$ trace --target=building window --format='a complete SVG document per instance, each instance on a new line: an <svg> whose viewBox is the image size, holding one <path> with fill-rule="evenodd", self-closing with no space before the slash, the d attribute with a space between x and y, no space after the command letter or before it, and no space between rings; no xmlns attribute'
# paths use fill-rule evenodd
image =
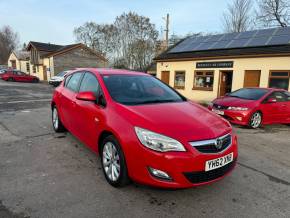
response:
<svg viewBox="0 0 290 218"><path fill-rule="evenodd" d="M37 67L33 66L33 71L34 75L36 72L36 68Z"/></svg>
<svg viewBox="0 0 290 218"><path fill-rule="evenodd" d="M196 71L194 75L194 82L193 89L196 90L201 90L212 91L213 89L214 75L214 71Z"/></svg>
<svg viewBox="0 0 290 218"><path fill-rule="evenodd" d="M270 72L269 83L269 87L272 88L278 88L287 90L289 89L289 85L290 71L272 71Z"/></svg>
<svg viewBox="0 0 290 218"><path fill-rule="evenodd" d="M180 89L184 89L185 87L185 71L176 71L175 73L174 88Z"/></svg>
<svg viewBox="0 0 290 218"><path fill-rule="evenodd" d="M29 72L30 72L30 66L29 62L26 62L26 71Z"/></svg>

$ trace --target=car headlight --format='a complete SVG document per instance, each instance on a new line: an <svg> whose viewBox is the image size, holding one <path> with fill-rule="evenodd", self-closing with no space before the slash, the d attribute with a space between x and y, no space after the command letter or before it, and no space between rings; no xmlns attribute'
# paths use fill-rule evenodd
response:
<svg viewBox="0 0 290 218"><path fill-rule="evenodd" d="M228 107L228 110L241 111L246 111L249 109L245 107Z"/></svg>
<svg viewBox="0 0 290 218"><path fill-rule="evenodd" d="M161 152L176 151L185 151L185 149L183 145L179 142L176 140L166 136L141 128L137 127L135 127L135 131L140 142L146 147L153 150Z"/></svg>
<svg viewBox="0 0 290 218"><path fill-rule="evenodd" d="M213 107L213 103L211 102L206 105L209 107Z"/></svg>

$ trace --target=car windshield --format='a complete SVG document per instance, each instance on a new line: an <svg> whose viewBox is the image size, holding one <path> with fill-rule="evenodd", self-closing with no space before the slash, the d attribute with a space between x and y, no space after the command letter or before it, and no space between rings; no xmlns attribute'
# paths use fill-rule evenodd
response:
<svg viewBox="0 0 290 218"><path fill-rule="evenodd" d="M63 77L67 72L68 71L64 71L59 73L55 76Z"/></svg>
<svg viewBox="0 0 290 218"><path fill-rule="evenodd" d="M145 75L104 75L103 79L108 90L112 98L117 102L127 105L153 104L155 103L178 102L186 101L186 99L182 96L157 79L153 77Z"/></svg>
<svg viewBox="0 0 290 218"><path fill-rule="evenodd" d="M243 99L252 100L257 100L263 97L269 91L266 89L261 89L247 88L243 88L229 94L227 95L229 96Z"/></svg>

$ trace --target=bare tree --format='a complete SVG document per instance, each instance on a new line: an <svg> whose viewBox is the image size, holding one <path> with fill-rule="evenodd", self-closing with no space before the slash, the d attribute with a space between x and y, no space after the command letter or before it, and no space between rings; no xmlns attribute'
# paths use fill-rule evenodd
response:
<svg viewBox="0 0 290 218"><path fill-rule="evenodd" d="M16 49L19 43L19 39L18 34L13 31L11 27L7 26L5 26L0 29L0 64L7 64L8 59L11 52L15 49Z"/></svg>
<svg viewBox="0 0 290 218"><path fill-rule="evenodd" d="M252 1L250 0L233 0L232 4L228 4L227 10L223 14L223 23L224 31L227 32L241 32L246 31L252 28L251 23L252 25L252 20L251 16L252 12Z"/></svg>
<svg viewBox="0 0 290 218"><path fill-rule="evenodd" d="M287 27L290 23L290 1L288 0L258 0L258 10L256 11L257 21L264 26L268 27L275 26Z"/></svg>
<svg viewBox="0 0 290 218"><path fill-rule="evenodd" d="M102 53L110 60L113 66L131 69L144 70L151 62L156 53L158 34L157 30L155 29L155 25L150 22L149 18L142 16L132 12L124 13L116 18L113 24L100 25L93 22L89 22L77 28L75 28L74 33L76 40L84 43L93 49Z"/></svg>
<svg viewBox="0 0 290 218"><path fill-rule="evenodd" d="M74 34L76 38L77 41L86 44L86 45L94 50L99 52L106 56L112 51L112 46L113 37L116 31L116 29L113 25L101 24L97 24L94 22L86 22L85 24L81 26L74 29Z"/></svg>
<svg viewBox="0 0 290 218"><path fill-rule="evenodd" d="M118 59L122 58L126 62L122 64L128 67L126 68L133 69L144 70L151 62L155 55L158 36L158 32L155 27L155 25L151 23L149 18L139 15L133 12L124 13L116 18L114 24L117 29L117 32L115 40L116 46L115 48L117 52L116 54Z"/></svg>

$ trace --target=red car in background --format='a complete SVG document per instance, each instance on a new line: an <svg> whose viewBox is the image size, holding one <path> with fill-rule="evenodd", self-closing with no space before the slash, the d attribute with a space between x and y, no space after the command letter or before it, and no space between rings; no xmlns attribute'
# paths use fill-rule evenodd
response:
<svg viewBox="0 0 290 218"><path fill-rule="evenodd" d="M223 97L215 99L208 107L212 111L222 116L231 122L235 124L243 125L248 126L252 128L259 128L261 125L278 123L283 124L290 124L290 93L286 91L281 89L267 88L243 88L228 94Z"/></svg>
<svg viewBox="0 0 290 218"><path fill-rule="evenodd" d="M0 74L0 78L3 80L7 81L24 82L39 82L39 78L38 77L26 74L23 72L16 70L5 70Z"/></svg>
<svg viewBox="0 0 290 218"><path fill-rule="evenodd" d="M126 185L130 179L145 184L162 187L181 188L190 187L207 184L219 180L232 171L236 163L238 154L237 145L237 138L228 122L199 105L188 100L171 88L156 78L144 73L120 70L98 69L78 69L67 75L64 81L55 89L51 103L53 128L57 132L68 130L94 151L100 153L103 172L108 183L116 187Z"/></svg>

